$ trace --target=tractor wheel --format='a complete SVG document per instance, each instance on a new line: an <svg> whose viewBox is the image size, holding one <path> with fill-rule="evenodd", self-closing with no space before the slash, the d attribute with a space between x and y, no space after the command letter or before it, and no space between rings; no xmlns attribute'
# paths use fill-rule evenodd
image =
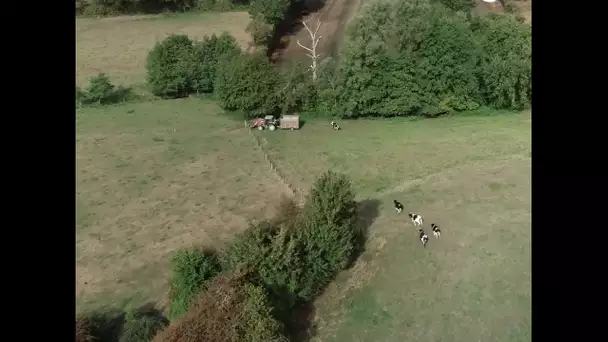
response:
<svg viewBox="0 0 608 342"><path fill-rule="evenodd" d="M268 127L269 130L272 131L276 130L276 126L274 124L270 124Z"/></svg>
<svg viewBox="0 0 608 342"><path fill-rule="evenodd" d="M256 128L260 131L261 131L265 128L263 126L259 126Z"/></svg>

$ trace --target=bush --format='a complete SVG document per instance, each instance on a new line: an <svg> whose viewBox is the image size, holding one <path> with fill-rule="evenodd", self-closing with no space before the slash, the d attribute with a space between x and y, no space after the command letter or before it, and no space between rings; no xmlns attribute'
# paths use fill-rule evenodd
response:
<svg viewBox="0 0 608 342"><path fill-rule="evenodd" d="M466 18L456 14L437 4L432 4L427 0L383 2L376 3L365 9L353 28L344 45L338 70L337 98L332 103L339 103L338 114L343 117L414 115L428 115L477 106L479 94L476 71L481 52Z"/></svg>
<svg viewBox="0 0 608 342"><path fill-rule="evenodd" d="M512 17L501 15L492 14L475 20L473 26L473 30L483 49L483 56L477 74L479 79L481 94L484 103L497 109L525 109L531 104L531 27L518 21Z"/></svg>
<svg viewBox="0 0 608 342"><path fill-rule="evenodd" d="M181 249L173 256L172 263L172 274L170 297L170 307L169 314L171 319L181 316L187 311L192 301L201 291L204 287L207 281L220 272L220 267L217 259L214 253L196 249Z"/></svg>
<svg viewBox="0 0 608 342"><path fill-rule="evenodd" d="M197 90L196 85L195 77L201 74L200 67L196 64L193 41L186 35L171 35L161 42L156 43L154 47L149 54L147 60L147 80L153 94L165 98L172 98L183 97Z"/></svg>
<svg viewBox="0 0 608 342"><path fill-rule="evenodd" d="M99 104L101 105L119 103L130 99L132 95L131 89L120 86L117 87L111 83L109 77L102 73L90 79L88 87L84 90L77 87L76 90L76 102L83 104Z"/></svg>
<svg viewBox="0 0 608 342"><path fill-rule="evenodd" d="M284 70L281 76L282 82L278 95L282 100L281 113L292 113L298 111L311 111L315 109L317 93L316 95L316 89L311 77L311 73L308 68L304 63L295 63L295 64L285 69Z"/></svg>
<svg viewBox="0 0 608 342"><path fill-rule="evenodd" d="M195 304L180 320L171 325L164 331L155 337L154 341L162 342L244 341L249 342L279 342L288 341L282 334L282 325L272 317L272 310L263 290L249 283L249 273L240 269L235 272L218 276L211 283L208 289L199 295Z"/></svg>
<svg viewBox="0 0 608 342"><path fill-rule="evenodd" d="M283 20L287 11L291 5L292 0L257 0L252 2L250 6L248 11L251 17L253 18L261 16L267 23L275 27Z"/></svg>
<svg viewBox="0 0 608 342"><path fill-rule="evenodd" d="M456 11L470 12L475 6L475 1L473 0L435 0L450 9Z"/></svg>
<svg viewBox="0 0 608 342"><path fill-rule="evenodd" d="M278 86L280 82L279 74L264 55L260 54L250 55L242 54L221 60L216 71L215 88L215 94L222 108L228 110L239 110L245 113L246 117L252 117L275 114L281 106L279 104L281 100L277 95Z"/></svg>
<svg viewBox="0 0 608 342"><path fill-rule="evenodd" d="M187 96L193 93L209 92L213 91L216 66L219 59L223 59L227 55L240 53L240 49L234 37L227 33L223 33L219 36L205 37L202 42L195 42L185 35L171 35L163 41L156 44L148 56L147 63L147 78L153 94L166 98L175 98Z"/></svg>
<svg viewBox="0 0 608 342"><path fill-rule="evenodd" d="M236 237L222 256L222 264L225 269L234 269L239 265L245 264L251 267L255 279L268 290L279 317L288 317L292 308L300 302L310 301L332 280L337 273L348 265L355 249L356 238L355 233L356 206L350 181L344 176L329 171L320 177L311 191L302 213L293 203L284 202L280 215L271 222L264 222L251 226L248 230Z"/></svg>
<svg viewBox="0 0 608 342"><path fill-rule="evenodd" d="M147 342L152 340L156 334L164 329L169 323L168 319L155 310L151 308L149 309L126 310L125 319L123 330L119 342Z"/></svg>
<svg viewBox="0 0 608 342"><path fill-rule="evenodd" d="M261 45L263 46L267 45L270 41L274 32L274 26L266 22L264 18L260 15L252 16L252 17L245 31L250 34L254 43L257 45Z"/></svg>
<svg viewBox="0 0 608 342"><path fill-rule="evenodd" d="M298 254L301 259L301 272L299 297L307 301L313 299L335 276L339 272L348 266L355 250L357 238L355 231L357 208L350 180L344 175L328 171L318 178L308 196L303 212L304 221L302 226L294 232L298 245Z"/></svg>
<svg viewBox="0 0 608 342"><path fill-rule="evenodd" d="M97 0L85 1L77 0L77 13L88 15L116 15L123 14L146 13L158 13L166 11L186 11L197 6L198 0Z"/></svg>
<svg viewBox="0 0 608 342"><path fill-rule="evenodd" d="M297 241L293 239L287 227L272 226L270 222L262 222L251 226L248 230L236 237L223 254L222 265L225 269L235 269L241 265L246 265L251 267L256 283L263 286L269 291L272 302L280 317L285 317L297 302L300 288L299 284L301 280L300 260L297 254Z"/></svg>
<svg viewBox="0 0 608 342"><path fill-rule="evenodd" d="M199 73L193 76L193 87L197 92L210 93L213 91L217 65L219 61L230 56L239 54L241 51L235 37L225 32L218 36L214 34L210 37L205 36L202 42L196 42L194 49L194 60L198 67L194 69Z"/></svg>

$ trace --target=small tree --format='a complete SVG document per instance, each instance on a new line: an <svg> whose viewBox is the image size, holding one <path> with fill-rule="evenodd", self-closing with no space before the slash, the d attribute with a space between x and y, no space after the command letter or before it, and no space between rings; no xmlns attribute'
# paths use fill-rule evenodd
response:
<svg viewBox="0 0 608 342"><path fill-rule="evenodd" d="M200 76L201 72L195 62L193 41L187 35L171 35L161 42L158 42L150 52L147 59L147 79L153 94L165 98L174 98L186 96L195 90L195 84L194 79L197 75Z"/></svg>
<svg viewBox="0 0 608 342"><path fill-rule="evenodd" d="M170 298L171 297L169 316L173 318L183 315L188 309L192 301L200 292L203 288L206 282L220 272L220 266L213 252L194 249L184 249L179 251L173 256L172 263L172 274Z"/></svg>
<svg viewBox="0 0 608 342"><path fill-rule="evenodd" d="M301 227L295 231L295 236L298 246L298 254L301 258L300 297L305 300L312 300L323 287L333 279L337 273L348 265L355 250L356 240L355 227L357 208L350 180L346 176L331 171L327 171L317 179L309 194L303 211L304 221Z"/></svg>
<svg viewBox="0 0 608 342"><path fill-rule="evenodd" d="M321 21L319 19L316 25L314 31L310 28L305 21L301 21L309 34L311 41L310 47L307 47L301 44L299 40L297 40L298 47L299 46L307 51L306 55L311 58L311 64L309 68L312 73L312 80L316 82L317 76L317 62L320 56L317 52L317 48L318 44L322 37L323 36L317 36L318 31L321 25Z"/></svg>
<svg viewBox="0 0 608 342"><path fill-rule="evenodd" d="M222 107L227 110L240 110L244 112L246 116L251 117L273 114L280 108L277 93L280 82L280 77L278 71L273 67L265 56L261 54L249 55L243 54L227 58L219 63L216 74L215 87L215 94Z"/></svg>
<svg viewBox="0 0 608 342"><path fill-rule="evenodd" d="M80 104L100 104L100 105L117 103L128 99L131 95L131 89L120 86L117 87L112 84L108 76L103 73L101 73L90 79L88 87L84 90L77 87L76 90L76 101Z"/></svg>

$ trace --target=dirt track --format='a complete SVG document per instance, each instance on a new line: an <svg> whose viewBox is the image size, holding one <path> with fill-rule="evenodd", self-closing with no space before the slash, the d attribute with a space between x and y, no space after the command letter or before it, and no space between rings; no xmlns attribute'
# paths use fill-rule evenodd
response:
<svg viewBox="0 0 608 342"><path fill-rule="evenodd" d="M322 58L332 55L336 52L342 40L346 26L349 20L353 18L363 4L365 0L326 0L324 6L319 10L313 13L306 15L304 19L310 27L314 28L318 18L322 23L318 33L322 38L317 48L318 52L322 54ZM310 37L308 33L302 25L298 25L298 29L295 34L288 35L283 38L283 43L285 47L276 51L273 55L273 59L279 63L289 60L306 60L305 50L297 45L297 39L305 46L310 46Z"/></svg>

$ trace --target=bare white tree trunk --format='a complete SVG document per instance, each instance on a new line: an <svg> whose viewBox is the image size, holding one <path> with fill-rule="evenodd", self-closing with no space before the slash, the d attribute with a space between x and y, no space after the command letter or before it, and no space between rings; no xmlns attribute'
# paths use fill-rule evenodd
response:
<svg viewBox="0 0 608 342"><path fill-rule="evenodd" d="M314 31L310 29L306 22L302 21L305 28L309 34L312 42L311 47L307 47L301 44L299 40L297 42L298 46L299 46L307 51L306 55L310 57L312 61L310 68L312 72L312 80L316 82L317 76L317 61L321 54L317 54L316 49L319 42L322 37L321 36L317 37L317 33L322 23L318 20Z"/></svg>

